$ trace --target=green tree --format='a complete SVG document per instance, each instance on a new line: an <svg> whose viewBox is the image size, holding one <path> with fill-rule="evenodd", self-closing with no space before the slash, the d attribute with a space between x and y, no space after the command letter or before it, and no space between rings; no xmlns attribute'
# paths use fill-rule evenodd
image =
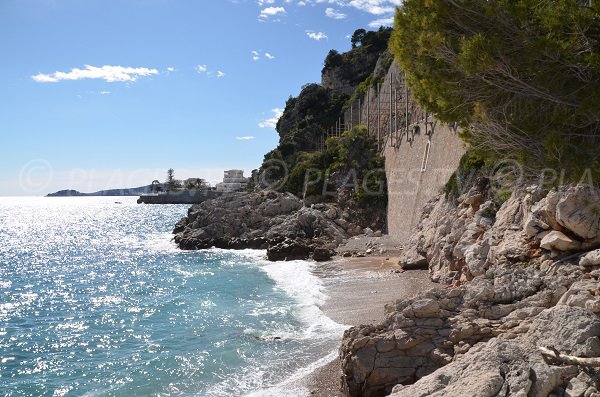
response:
<svg viewBox="0 0 600 397"><path fill-rule="evenodd" d="M341 54L337 51L335 49L331 49L325 59L324 63L324 67L327 68L332 68L338 66L339 66L343 63L343 59Z"/></svg>
<svg viewBox="0 0 600 397"><path fill-rule="evenodd" d="M167 171L167 179L164 185L165 186L165 190L168 191L179 189L183 186L181 181L174 178L174 170L170 167Z"/></svg>
<svg viewBox="0 0 600 397"><path fill-rule="evenodd" d="M390 46L406 77L414 96L423 107L444 122L458 122L463 128L463 138L486 157L519 160L531 172L547 167L563 170L571 180L577 180L588 167L597 176L600 172L600 24L600 2L595 1L588 7L578 0L500 0L492 1L470 0L405 0L397 11Z"/></svg>
<svg viewBox="0 0 600 397"><path fill-rule="evenodd" d="M356 30L355 31L351 37L351 42L352 48L356 48L359 45L361 45L364 38L366 34L366 30L361 28Z"/></svg>
<svg viewBox="0 0 600 397"><path fill-rule="evenodd" d="M206 180L205 180L201 178L187 178L183 183L183 188L187 190L205 190L209 188L209 185Z"/></svg>

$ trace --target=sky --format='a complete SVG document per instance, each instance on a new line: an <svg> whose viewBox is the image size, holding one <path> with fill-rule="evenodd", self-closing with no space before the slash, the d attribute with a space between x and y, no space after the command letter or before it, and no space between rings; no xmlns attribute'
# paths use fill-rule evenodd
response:
<svg viewBox="0 0 600 397"><path fill-rule="evenodd" d="M220 181L225 169L243 169L248 173L259 166L265 153L277 146L278 136L273 126L290 96L297 96L304 84L319 82L324 59L331 48L342 52L350 49L350 36L357 28L376 29L382 25L391 26L395 8L402 0L0 0L0 132L2 139L0 162L0 196L42 195L63 189L91 192L103 189L143 186L155 179L164 181L167 168L174 168L176 178L202 177L213 183Z"/></svg>

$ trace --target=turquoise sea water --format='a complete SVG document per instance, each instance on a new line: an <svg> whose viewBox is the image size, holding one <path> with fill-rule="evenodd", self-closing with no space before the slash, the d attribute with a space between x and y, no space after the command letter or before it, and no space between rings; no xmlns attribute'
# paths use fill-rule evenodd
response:
<svg viewBox="0 0 600 397"><path fill-rule="evenodd" d="M318 306L324 299L322 281L312 273L312 264L304 261L273 263L264 260L264 252L212 250L200 252L182 252L175 247L170 232L175 222L186 213L188 206L171 205L159 206L137 205L134 198L0 198L0 394L8 396L300 396L306 393L296 381L333 355L343 328L323 315Z"/></svg>

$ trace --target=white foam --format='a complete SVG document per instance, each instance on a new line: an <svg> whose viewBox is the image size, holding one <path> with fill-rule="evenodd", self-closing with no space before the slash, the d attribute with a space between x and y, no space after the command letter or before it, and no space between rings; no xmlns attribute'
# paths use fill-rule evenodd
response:
<svg viewBox="0 0 600 397"><path fill-rule="evenodd" d="M228 251L213 248L209 250L216 255L221 255L226 252L236 254L245 258L250 266L256 266L275 282L275 288L279 289L297 303L290 309L303 326L295 329L287 328L271 329L269 334L252 329L243 330L245 334L267 339L271 336L304 341L310 346L315 346L313 342L318 341L317 345L328 346L327 349L338 344L342 334L348 326L337 323L325 315L320 308L328 298L325 292L325 284L323 279L314 274L316 263L309 261L285 261L273 262L266 260L266 252L262 250L249 250ZM289 397L308 396L309 392L303 380L317 369L330 362L336 357L338 351L333 351L325 356L307 365L296 370L283 381L277 384L265 384L264 370L277 372L277 368L254 369L252 376L234 380L240 390L255 389L246 397ZM239 266L239 260L230 263Z"/></svg>
<svg viewBox="0 0 600 397"><path fill-rule="evenodd" d="M337 355L337 351L334 351L314 362L311 363L307 366L299 369L288 377L283 381L276 385L255 391L245 395L245 397L291 397L308 396L310 392L309 391L305 384L306 378L316 370L322 367L335 359Z"/></svg>
<svg viewBox="0 0 600 397"><path fill-rule="evenodd" d="M289 261L287 262L269 262L259 267L272 279L276 282L278 288L282 289L286 294L298 302L298 318L307 326L302 337L307 339L314 338L328 338L337 337L347 327L337 323L325 315L319 307L326 301L327 296L324 292L324 287L323 280L311 273L314 267L314 263L306 261Z"/></svg>

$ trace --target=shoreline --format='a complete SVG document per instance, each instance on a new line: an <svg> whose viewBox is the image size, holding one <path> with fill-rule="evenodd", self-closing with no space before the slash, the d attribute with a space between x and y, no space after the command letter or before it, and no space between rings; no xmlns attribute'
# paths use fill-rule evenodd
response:
<svg viewBox="0 0 600 397"><path fill-rule="evenodd" d="M337 258L330 262L323 263L313 272L324 280L325 293L328 297L324 304L320 307L324 314L332 320L349 327L364 324L378 323L384 320L384 306L398 299L408 299L422 292L440 285L429 281L427 270L415 270L399 272L398 258L382 256L360 257ZM335 359L318 368L305 378L305 386L308 390L311 397L343 397L340 388L341 367L337 357Z"/></svg>

